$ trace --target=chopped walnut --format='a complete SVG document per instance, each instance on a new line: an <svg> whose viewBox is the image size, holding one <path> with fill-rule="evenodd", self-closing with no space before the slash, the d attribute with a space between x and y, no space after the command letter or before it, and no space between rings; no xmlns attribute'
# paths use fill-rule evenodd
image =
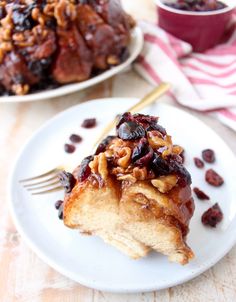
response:
<svg viewBox="0 0 236 302"><path fill-rule="evenodd" d="M128 181L134 183L136 182L136 178L132 175L130 174L127 174L123 175L116 178L120 181L124 181L122 180Z"/></svg>
<svg viewBox="0 0 236 302"><path fill-rule="evenodd" d="M167 135L165 137L166 145L167 149L163 151L162 156L165 158L171 154L173 149L173 146L171 136Z"/></svg>
<svg viewBox="0 0 236 302"><path fill-rule="evenodd" d="M176 185L178 180L177 176L173 175L169 175L167 176L160 176L159 178L151 180L152 185L158 189L161 193L165 193L169 191Z"/></svg>
<svg viewBox="0 0 236 302"><path fill-rule="evenodd" d="M110 146L109 145L109 150L112 150L114 153L121 148L128 146L128 142L126 142L121 139L117 138L118 139L113 140Z"/></svg>
<svg viewBox="0 0 236 302"><path fill-rule="evenodd" d="M51 3L53 4L46 4L43 11L45 14L46 15L52 17L54 16L55 4Z"/></svg>
<svg viewBox="0 0 236 302"><path fill-rule="evenodd" d="M180 155L183 151L184 150L181 146L177 145L174 145L172 149L172 152L178 155Z"/></svg>
<svg viewBox="0 0 236 302"><path fill-rule="evenodd" d="M160 132L156 131L150 131L148 134L148 141L150 145L153 149L157 149L163 147L165 147L165 149L162 153L162 155L164 158L171 154L173 151L173 146L171 136L167 135L164 138L163 136Z"/></svg>
<svg viewBox="0 0 236 302"><path fill-rule="evenodd" d="M89 163L89 167L91 168L92 173L99 174L100 174L103 180L107 179L108 173L107 165L107 161L106 157L104 153L100 153L99 155L94 156L94 160Z"/></svg>
<svg viewBox="0 0 236 302"><path fill-rule="evenodd" d="M120 175L125 174L125 169L121 167L117 167L113 168L111 173L115 175Z"/></svg>
<svg viewBox="0 0 236 302"><path fill-rule="evenodd" d="M118 162L118 165L124 168L127 168L129 165L132 151L131 150L129 147L125 147L123 148L118 150L117 154L119 158L117 164Z"/></svg>
<svg viewBox="0 0 236 302"><path fill-rule="evenodd" d="M116 65L120 63L120 61L118 57L114 55L110 55L109 57L108 55L107 62L109 65Z"/></svg>
<svg viewBox="0 0 236 302"><path fill-rule="evenodd" d="M136 180L143 180L147 179L147 168L145 167L142 168L136 167L133 170L133 176L134 176Z"/></svg>
<svg viewBox="0 0 236 302"><path fill-rule="evenodd" d="M166 143L164 139L162 134L157 131L152 131L148 132L148 141L150 145L153 149L157 149L157 148L166 146Z"/></svg>
<svg viewBox="0 0 236 302"><path fill-rule="evenodd" d="M76 7L74 4L70 3L69 3L65 0L60 0L58 4L56 4L54 12L54 15L57 20L58 25L62 27L66 27L68 23L68 21L72 21L75 20L76 16Z"/></svg>
<svg viewBox="0 0 236 302"><path fill-rule="evenodd" d="M29 89L30 88L28 84L15 84L13 85L12 86L12 90L18 95L23 95L28 93Z"/></svg>

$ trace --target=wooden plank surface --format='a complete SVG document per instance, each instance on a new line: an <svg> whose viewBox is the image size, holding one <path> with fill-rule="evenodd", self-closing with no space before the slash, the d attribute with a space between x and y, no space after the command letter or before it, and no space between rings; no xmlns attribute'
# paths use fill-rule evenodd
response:
<svg viewBox="0 0 236 302"><path fill-rule="evenodd" d="M18 234L9 215L7 205L7 194L6 190L9 171L11 167L19 149L39 126L59 112L78 103L95 98L115 96L141 97L150 90L150 86L131 70L129 72L119 75L108 81L85 91L56 99L32 103L8 104L0 104L0 202L1 206L0 219L0 302L7 302L15 301L24 302L68 302L171 302L195 302L214 301L231 302L236 301L236 251L235 247L215 266L197 278L183 285L157 292L123 295L106 293L86 288L72 281L53 270L36 256L27 246ZM149 0L125 0L125 7L136 17L155 21L155 12L153 2ZM209 116L205 116L192 112L209 125L222 136L236 154L236 134Z"/></svg>

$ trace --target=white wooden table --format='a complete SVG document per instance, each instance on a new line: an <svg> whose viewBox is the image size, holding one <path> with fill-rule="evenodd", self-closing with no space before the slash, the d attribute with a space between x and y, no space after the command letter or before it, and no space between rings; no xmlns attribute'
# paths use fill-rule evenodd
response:
<svg viewBox="0 0 236 302"><path fill-rule="evenodd" d="M141 97L150 90L152 87L131 70L83 92L77 93L56 99L32 103L8 104L0 104L0 202L1 206L0 215L0 302L7 302L18 301L23 302L63 302L122 302L203 302L224 301L231 302L236 301L236 246L232 249L230 253L215 266L197 278L183 285L157 292L128 295L120 295L102 292L83 287L61 275L46 265L31 251L18 234L9 216L7 204L6 188L9 170L20 148L38 127L57 113L67 108L90 99L113 96L122 97ZM155 21L155 10L152 0L125 0L125 6L129 12L135 17ZM219 133L222 137L236 153L236 134L210 117L192 112Z"/></svg>

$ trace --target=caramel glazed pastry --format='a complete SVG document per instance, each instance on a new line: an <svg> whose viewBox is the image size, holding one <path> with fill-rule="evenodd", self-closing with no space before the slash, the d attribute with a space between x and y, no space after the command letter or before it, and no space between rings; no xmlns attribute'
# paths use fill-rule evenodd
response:
<svg viewBox="0 0 236 302"><path fill-rule="evenodd" d="M194 211L194 202L191 195L191 176L183 165L181 155L183 150L180 146L172 144L172 140L163 127L158 124L158 118L148 115L124 113L120 118L116 128L117 136L109 136L101 142L94 155L86 157L72 174L65 172L61 172L60 179L65 188L66 192L63 204L63 216L64 224L70 228L78 229L83 233L96 235L132 258L136 259L146 256L150 250L154 250L168 256L169 260L185 265L194 255L191 249L186 243L186 239L189 229L188 225Z"/></svg>
<svg viewBox="0 0 236 302"><path fill-rule="evenodd" d="M129 55L128 50L131 34L131 30L135 24L134 20L123 11L119 0L0 0L0 95L7 94L23 95L29 92L51 88L68 83L84 81L101 72L124 61Z"/></svg>

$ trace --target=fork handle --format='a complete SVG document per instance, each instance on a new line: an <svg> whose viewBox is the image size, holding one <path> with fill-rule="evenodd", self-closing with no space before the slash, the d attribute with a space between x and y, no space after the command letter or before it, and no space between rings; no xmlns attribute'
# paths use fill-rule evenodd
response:
<svg viewBox="0 0 236 302"><path fill-rule="evenodd" d="M141 110L151 104L163 95L170 89L170 84L168 83L164 83L164 82L159 85L159 86L155 88L148 94L143 98L136 104L129 108L127 111L134 113Z"/></svg>

